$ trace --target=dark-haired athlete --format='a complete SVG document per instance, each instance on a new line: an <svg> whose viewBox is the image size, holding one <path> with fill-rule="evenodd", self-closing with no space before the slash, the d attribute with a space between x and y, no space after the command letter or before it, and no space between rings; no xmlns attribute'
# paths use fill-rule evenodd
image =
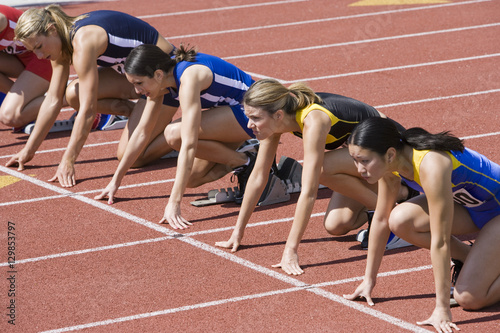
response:
<svg viewBox="0 0 500 333"><path fill-rule="evenodd" d="M414 245L430 249L436 292L436 303L432 316L418 324L431 325L439 332L450 332L458 327L452 321L450 306L450 257L463 264L454 288L454 300L466 309L479 309L500 301L500 262L497 257L500 251L500 166L479 153L464 147L462 141L446 132L431 134L420 128L412 128L401 133L389 120L370 118L359 124L348 141L350 153L355 162L359 172L370 184L378 183L378 199L371 227L366 269L364 280L354 293L345 297L352 300L362 295L372 305L371 293L376 283L376 276L382 260L385 243L390 231ZM400 176L411 187L424 193L394 207L400 185ZM470 234L480 231L472 247L451 235Z"/></svg>
<svg viewBox="0 0 500 333"><path fill-rule="evenodd" d="M194 187L218 179L230 171L239 167L239 172L244 171L250 162L249 155L235 151L244 141L253 137L252 132L246 127L248 120L244 113L241 103L244 94L254 81L249 75L235 66L217 57L197 52L192 48L181 47L174 52L176 57L172 58L157 47L150 45L142 45L133 50L127 59L125 66L126 75L138 93L147 96L147 104L136 130L132 135L112 180L106 188L96 199L101 199L108 196L111 204L123 177L142 151L147 155L158 158L173 148L179 152L177 163L176 177L164 215L159 223L167 222L174 228L186 228L190 223L181 216L180 204L186 187ZM182 117L168 125L163 134L156 137L149 145L151 129L162 116L158 108L166 96L171 96L178 101L182 110Z"/></svg>

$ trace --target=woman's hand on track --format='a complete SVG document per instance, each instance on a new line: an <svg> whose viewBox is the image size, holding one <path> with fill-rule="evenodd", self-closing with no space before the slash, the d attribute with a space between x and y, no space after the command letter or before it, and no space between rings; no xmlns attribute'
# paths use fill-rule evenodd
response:
<svg viewBox="0 0 500 333"><path fill-rule="evenodd" d="M180 205L176 205L172 204L169 202L166 207L165 210L163 218L159 221L160 225L167 222L173 229L185 229L189 227L187 226L192 225L192 224L181 216L181 212Z"/></svg>
<svg viewBox="0 0 500 333"><path fill-rule="evenodd" d="M56 174L50 180L49 178L49 182L54 182L54 181L58 180L61 186L64 187L71 187L75 185L76 185L74 164L62 161L59 165Z"/></svg>
<svg viewBox="0 0 500 333"><path fill-rule="evenodd" d="M18 171L21 171L25 169L24 164L30 161L31 161L34 156L34 154L32 154L28 153L26 149L22 149L21 151L16 154L6 163L6 167L8 167L12 166L16 164L18 165Z"/></svg>
<svg viewBox="0 0 500 333"><path fill-rule="evenodd" d="M243 235L240 236L240 235L235 232L237 231L233 231L232 235L228 241L224 241L216 242L215 244L216 246L228 249L231 248L231 252L235 252L238 250Z"/></svg>
<svg viewBox="0 0 500 333"><path fill-rule="evenodd" d="M349 294L349 295L344 294L343 297L349 300L353 301L358 298L361 297L361 298L365 298L369 306L374 306L374 303L371 297L371 293L373 289L374 285L375 284L372 284L368 283L364 280L357 288L353 294Z"/></svg>
<svg viewBox="0 0 500 333"><path fill-rule="evenodd" d="M299 264L299 260L298 256L297 251L285 248L284 252L283 253L281 263L277 264L271 266L275 268L279 268L281 267L287 274L292 275L300 275L304 273L304 271L300 268Z"/></svg>
<svg viewBox="0 0 500 333"><path fill-rule="evenodd" d="M456 324L452 322L451 310L448 308L438 308L436 307L433 312L430 318L426 320L421 322L417 322L418 325L431 325L435 328L437 332L442 333L452 333L453 329L460 330Z"/></svg>
<svg viewBox="0 0 500 333"><path fill-rule="evenodd" d="M99 200L104 199L107 195L108 199L108 204L113 204L114 202L114 196L117 191L119 187L119 184L114 184L114 182L110 182L106 188L98 195L94 197L95 200Z"/></svg>

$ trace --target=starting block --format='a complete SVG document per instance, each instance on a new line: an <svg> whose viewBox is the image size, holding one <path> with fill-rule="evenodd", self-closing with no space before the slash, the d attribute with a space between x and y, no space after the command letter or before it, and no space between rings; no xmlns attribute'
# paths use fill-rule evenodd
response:
<svg viewBox="0 0 500 333"><path fill-rule="evenodd" d="M74 124L74 119L69 118L71 119L66 120L56 121L52 127L49 132L53 133L54 132L59 132L64 131L71 130ZM24 129L24 133L27 134L31 134L33 131L35 124L33 123L29 123L31 124L26 125Z"/></svg>
<svg viewBox="0 0 500 333"><path fill-rule="evenodd" d="M128 119L127 117L123 116L117 116L117 115L103 125L96 128L98 130L108 130L123 129L127 123Z"/></svg>
<svg viewBox="0 0 500 333"><path fill-rule="evenodd" d="M293 159L288 157L282 156L277 166L277 171L270 173L268 181L264 190L258 202L258 206L263 206L283 202L290 200L290 194L300 192L301 188L302 165ZM191 202L192 205L199 207L230 202L235 202L235 193L239 192L239 188L235 187L234 188L220 189L221 190L216 189L209 191L207 199L201 199Z"/></svg>
<svg viewBox="0 0 500 333"><path fill-rule="evenodd" d="M121 116L108 115L104 115L98 114L97 122L94 129L99 130L109 130L120 129L124 128L128 120L128 118ZM72 129L74 125L75 119L77 113L75 112L69 119L65 120L59 120L54 122L54 124L49 131L50 133L73 130ZM35 123L31 123L26 125L24 129L24 134L31 134L34 128Z"/></svg>
<svg viewBox="0 0 500 333"><path fill-rule="evenodd" d="M239 191L237 187L232 187L234 188L229 188L225 189L223 188L219 190L218 189L210 190L206 199L201 199L191 202L192 206L201 207L211 205L224 203L229 202L235 202L235 194Z"/></svg>

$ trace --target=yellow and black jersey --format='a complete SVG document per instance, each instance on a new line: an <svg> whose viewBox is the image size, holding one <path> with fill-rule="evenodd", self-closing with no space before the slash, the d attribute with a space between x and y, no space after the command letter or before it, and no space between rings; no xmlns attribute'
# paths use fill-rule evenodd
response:
<svg viewBox="0 0 500 333"><path fill-rule="evenodd" d="M361 121L370 117L380 117L379 112L373 107L355 99L335 94L327 93L317 93L322 99L322 104L312 104L303 109L297 111L296 116L296 120L301 129L301 132L293 132L294 135L302 138L302 134L305 117L313 110L320 110L326 113L331 118L331 128L325 142L325 148L329 150L335 149L341 146L347 139L356 125Z"/></svg>

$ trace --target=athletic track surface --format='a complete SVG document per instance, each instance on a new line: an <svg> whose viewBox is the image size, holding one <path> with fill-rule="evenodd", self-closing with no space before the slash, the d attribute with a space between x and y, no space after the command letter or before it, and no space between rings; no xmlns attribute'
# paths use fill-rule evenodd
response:
<svg viewBox="0 0 500 333"><path fill-rule="evenodd" d="M289 202L256 208L240 250L234 254L214 246L216 241L228 240L240 207L232 203L199 208L189 205L192 200L203 198L210 189L237 186L228 177L187 192L181 212L195 225L179 233L159 223L172 186L177 161L167 158L128 173L113 205L92 198L107 185L117 165L116 149L121 130L92 132L77 162L77 186L67 189L50 182L69 139L69 132L51 133L25 171L3 167L9 158L23 147L28 135L11 133L11 128L0 127L0 332L334 332L433 332L432 327L417 327L416 322L430 316L435 302L429 251L410 247L386 252L374 294L374 308L361 301L349 302L341 295L353 292L362 279L367 255L355 239L357 230L339 238L327 235L321 223L331 190L320 190L311 220L299 250L300 262L306 273L293 278L270 266L279 262L292 220L297 194ZM500 107L500 1L490 0L419 1L363 1L354 6L356 0L269 0L139 1L125 0L63 4L70 15L98 9L116 9L133 14L151 23L174 44L187 43L197 46L200 51L222 57L259 78L273 77L287 84L305 80L314 90L338 93L367 102L407 127L420 126L433 132L449 130L466 141L466 145L500 163ZM500 304L474 313L453 307L453 319L464 332L500 332ZM285 134L278 155L302 159L301 140ZM15 264L8 267L8 225L15 226ZM15 301L15 326L8 323L11 299ZM59 119L68 119L74 110L65 109ZM11 288L16 289L13 297L8 295Z"/></svg>

